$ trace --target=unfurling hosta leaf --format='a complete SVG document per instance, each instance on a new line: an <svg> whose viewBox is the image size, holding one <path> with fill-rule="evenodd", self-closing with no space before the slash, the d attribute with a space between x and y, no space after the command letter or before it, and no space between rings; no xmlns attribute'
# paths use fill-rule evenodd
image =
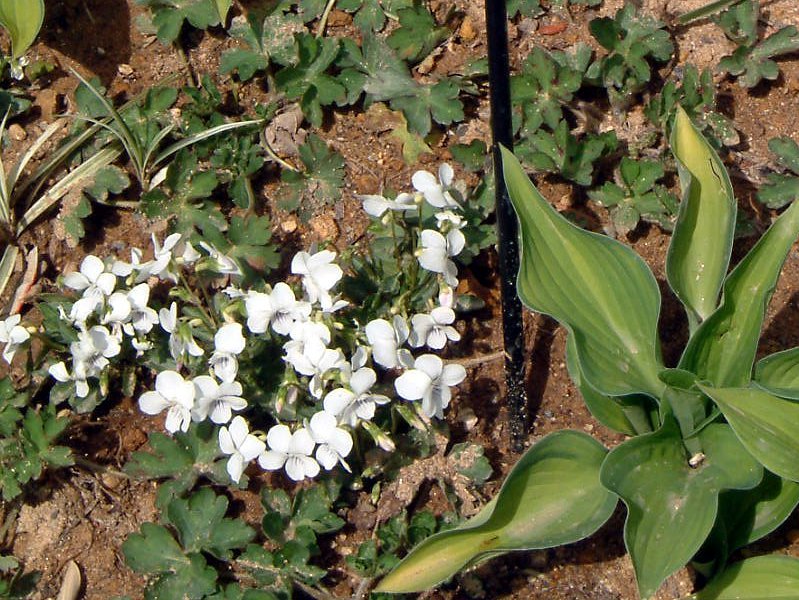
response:
<svg viewBox="0 0 799 600"><path fill-rule="evenodd" d="M642 259L626 246L607 237L582 230L558 214L536 190L511 152L502 148L505 181L520 223L521 241L521 265L518 277L518 293L523 302L534 310L551 315L567 327L574 338L577 362L584 377L596 390L608 395L624 395L644 392L658 397L663 387L656 374L662 370L657 333L660 293L654 277Z"/></svg>
<svg viewBox="0 0 799 600"><path fill-rule="evenodd" d="M768 302L771 297L785 259L799 231L799 203L794 203L780 216L746 256L729 275L724 283L722 304L693 334L680 361L680 368L696 373L699 380L708 380L718 387L737 387L749 384L761 328Z"/></svg>
<svg viewBox="0 0 799 600"><path fill-rule="evenodd" d="M592 534L610 517L617 503L617 497L599 483L599 470L607 451L601 444L584 433L573 431L559 431L549 435L530 448L509 474L493 504L463 526L430 537L412 551L397 567L382 580L375 591L400 593L422 591L440 583L476 560L508 551L552 547L580 540Z"/></svg>
<svg viewBox="0 0 799 600"><path fill-rule="evenodd" d="M719 517L726 531L728 553L760 539L775 530L788 518L799 503L799 484L765 471L763 479L757 487L750 490L733 490L723 493L720 497Z"/></svg>
<svg viewBox="0 0 799 600"><path fill-rule="evenodd" d="M12 51L12 60L17 61L33 43L41 28L43 22L45 9L44 0L0 0L0 23L8 32L11 39Z"/></svg>
<svg viewBox="0 0 799 600"><path fill-rule="evenodd" d="M700 385L701 389L718 405L724 416L748 451L769 470L778 475L792 481L799 481L799 403L781 398L754 388L715 388Z"/></svg>
<svg viewBox="0 0 799 600"><path fill-rule="evenodd" d="M799 400L799 348L794 348L773 354L759 361L755 368L754 383L760 387L778 396L795 400Z"/></svg>
<svg viewBox="0 0 799 600"><path fill-rule="evenodd" d="M799 559L781 555L770 555L751 558L732 565L700 592L691 596L691 600L763 600L796 599L799 588Z"/></svg>
<svg viewBox="0 0 799 600"><path fill-rule="evenodd" d="M621 497L628 509L624 535L625 543L633 561L641 597L648 598L654 594L665 579L691 559L710 532L716 517L719 492L725 489L747 489L756 486L762 476L762 468L741 446L728 426L721 424L710 424L699 435L706 457L697 467L690 467L677 422L668 417L656 433L636 437L620 445L609 454L601 470L601 482Z"/></svg>
<svg viewBox="0 0 799 600"><path fill-rule="evenodd" d="M693 124L684 110L678 105L670 143L677 162L683 196L667 259L667 276L669 284L685 306L692 330L715 311L718 304L719 292L727 272L732 246L737 207L729 178L720 159Z"/></svg>

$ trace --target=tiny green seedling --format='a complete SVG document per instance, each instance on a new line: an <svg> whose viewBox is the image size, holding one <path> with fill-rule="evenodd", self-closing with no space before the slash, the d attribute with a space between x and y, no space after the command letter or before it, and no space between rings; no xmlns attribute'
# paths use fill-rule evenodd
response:
<svg viewBox="0 0 799 600"><path fill-rule="evenodd" d="M522 139L517 146L517 152L522 160L538 171L558 174L580 185L587 186L592 184L597 161L617 148L618 141L613 131L600 134L589 134L579 139L572 134L565 118L551 132L543 128Z"/></svg>
<svg viewBox="0 0 799 600"><path fill-rule="evenodd" d="M96 87L73 69L74 74L99 105L101 113L98 117L79 115L78 117L101 127L112 135L121 144L130 160L135 175L144 193L152 190L155 171L160 165L183 149L224 132L259 124L260 120L253 120L225 123L175 141L163 148L166 141L175 128L174 124L161 125L154 117L154 113L161 112L173 104L177 96L177 91L170 88L162 88L149 91L145 102L149 107L142 108L135 104L130 106L127 111L120 112L111 103Z"/></svg>
<svg viewBox="0 0 799 600"><path fill-rule="evenodd" d="M678 105L684 109L701 130L717 147L738 145L740 138L731 119L716 110L716 93L712 72L706 68L700 74L694 65L688 63L682 71L682 77L679 87L673 79L667 82L645 107L645 113L651 122L665 131L673 120L674 114Z"/></svg>
<svg viewBox="0 0 799 600"><path fill-rule="evenodd" d="M616 108L626 108L650 80L652 75L649 60L662 63L670 59L675 49L669 34L665 29L665 24L649 15L639 15L633 2L626 2L613 18L605 17L594 19L589 24L591 34L609 53L597 60L587 69L586 78L606 88L611 102Z"/></svg>
<svg viewBox="0 0 799 600"><path fill-rule="evenodd" d="M515 156L503 149L504 176L520 222L522 254L517 290L525 304L560 321L568 331L567 366L591 413L606 426L631 437L610 451L581 431L556 431L533 445L511 471L497 497L467 524L425 540L379 584L377 591L408 592L429 588L479 560L512 550L546 548L576 541L590 535L609 519L620 498L628 508L623 537L635 570L640 597L652 598L666 578L689 561L711 580L693 599L777 597L799 585L799 559L775 556L749 559L727 567L731 553L778 528L799 504L799 409L798 348L778 353L755 362L765 311L785 260L799 232L799 202L790 206L728 275L737 206L722 162L679 107L671 138L684 193L666 264L668 283L687 311L690 338L675 369L664 366L657 334L661 295L653 273L631 249L612 239L582 230L559 215L533 187Z"/></svg>
<svg viewBox="0 0 799 600"><path fill-rule="evenodd" d="M758 43L757 23L760 15L760 3L756 0L745 0L729 8L718 17L717 21L727 36L738 45L733 54L722 58L718 66L720 72L726 72L738 78L739 84L747 88L754 87L763 80L776 80L779 75L779 66L773 59L799 50L799 30L794 26L785 26Z"/></svg>
<svg viewBox="0 0 799 600"><path fill-rule="evenodd" d="M656 224L669 231L673 228L678 208L678 201L665 187L656 183L665 176L663 166L659 161L645 160L637 161L624 157L620 163L618 183L607 182L602 186L589 192L589 197L609 209L612 226L618 236L624 236L635 228L640 220Z"/></svg>
<svg viewBox="0 0 799 600"><path fill-rule="evenodd" d="M231 4L231 0L137 0L138 4L148 7L153 15L152 21L157 31L157 37L163 44L171 44L177 42L186 21L193 27L203 30L213 26L224 24Z"/></svg>
<svg viewBox="0 0 799 600"><path fill-rule="evenodd" d="M758 199L768 207L774 209L781 208L799 198L799 144L787 137L778 137L770 140L768 144L769 148L777 157L778 164L785 169L787 173L772 173L768 175L766 182L758 193Z"/></svg>

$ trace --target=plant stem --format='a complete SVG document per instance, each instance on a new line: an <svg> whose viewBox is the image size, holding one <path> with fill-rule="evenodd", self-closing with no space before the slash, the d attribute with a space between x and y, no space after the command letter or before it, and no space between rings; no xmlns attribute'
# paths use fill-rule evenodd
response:
<svg viewBox="0 0 799 600"><path fill-rule="evenodd" d="M278 156L274 151L266 140L265 134L262 131L260 138L261 145L269 158L280 166L284 168L294 172L298 172L300 170L295 167Z"/></svg>
<svg viewBox="0 0 799 600"><path fill-rule="evenodd" d="M457 359L446 361L446 363L459 364L464 367L467 368L475 367L488 362L492 362L506 357L505 351L501 350L489 354L478 356L462 359Z"/></svg>
<svg viewBox="0 0 799 600"><path fill-rule="evenodd" d="M336 0L328 0L323 13L318 23L315 35L317 39L324 35L329 15L333 8Z"/></svg>
<svg viewBox="0 0 799 600"><path fill-rule="evenodd" d="M677 17L676 23L680 25L684 25L699 19L713 14L738 1L739 0L717 0L695 10L683 14Z"/></svg>
<svg viewBox="0 0 799 600"><path fill-rule="evenodd" d="M337 597L317 587L310 586L296 579L293 582L294 586L307 595L316 600L338 600Z"/></svg>

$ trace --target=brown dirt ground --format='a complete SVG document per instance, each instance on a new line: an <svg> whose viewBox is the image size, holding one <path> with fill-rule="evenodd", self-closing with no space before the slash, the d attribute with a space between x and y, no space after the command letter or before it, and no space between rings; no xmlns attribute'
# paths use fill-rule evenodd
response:
<svg viewBox="0 0 799 600"><path fill-rule="evenodd" d="M141 598L143 579L126 568L118 547L128 534L156 516L153 484L128 480L116 473L131 452L146 445L146 433L160 425L139 413L132 399L123 399L102 416L80 418L69 432L69 444L89 459L109 466L102 474L74 468L50 476L20 512L12 551L29 569L42 571L42 579L33 598L55 597L64 565L74 559L84 574L84 598L103 600L119 595ZM48 3L47 22L33 55L58 65L47 86L35 93L37 110L23 125L30 137L56 114L69 109L75 82L67 68L98 75L114 96L135 94L170 74L187 72L177 53L140 32L134 22L143 10L132 1L67 0ZM470 105L470 121L433 139L434 155L423 155L421 165L404 165L398 144L381 125L358 110L336 112L325 125L323 135L348 161L344 203L306 224L278 211L272 202L273 184L265 176L260 193L273 218L277 239L296 245L332 236L341 247L357 242L364 232L354 194L406 188L413 171L449 159L449 144L489 138L487 100ZM525 553L494 560L461 577L442 590L419 596L438 599L478 598L628 600L636 597L632 566L622 543L623 510L619 510L612 520L588 540L567 547ZM761 231L774 216L754 203L753 192L771 162L765 141L777 135L799 136L799 58L780 60L784 74L776 83L747 92L730 80L719 80L721 104L743 135L729 162L741 206ZM567 375L564 360L564 332L546 318L527 315L531 422L529 444L556 429L571 428L590 432L609 447L622 439L592 420ZM487 362L473 366L447 417L455 437L484 444L496 473L504 475L517 457L509 448L501 362ZM73 250L54 234L54 222L41 224L30 239L47 239L45 278L76 266L85 252L126 254L129 246L147 246L147 232L159 227L130 212L97 211L89 241ZM573 7L571 17L555 10L538 21L526 19L511 26L512 61L518 65L534 44L564 50L578 41L591 41L584 26L593 16L613 14L622 2L607 0L599 11ZM489 303L485 310L460 325L467 338L454 357L481 356L501 348L495 256L487 255L477 263L468 282ZM482 2L432 0L439 17L455 4L457 33L434 58L432 72L447 73L486 51L481 33L485 28ZM799 251L792 251L770 308L761 353L799 345ZM679 62L690 61L701 67L714 65L731 47L716 26L701 22L678 32ZM219 31L187 34L187 59L193 73L217 73L220 52L236 43ZM365 495L349 515L350 525L335 538L331 548L341 555L352 553L374 524L374 511ZM669 237L653 227L641 227L628 240L652 267L665 293L664 262ZM542 193L561 209L574 206L599 229L606 218L602 208L583 204L570 187L544 178L539 182ZM662 330L666 360L673 360L686 331L676 299L665 294ZM786 24L799 24L799 7L790 0L763 1L767 32ZM799 556L799 519L794 517L766 542L769 548ZM703 0L644 0L646 8L665 19L703 4ZM685 569L672 576L656 596L660 600L680 597L692 591L692 575ZM358 583L338 563L331 571L333 590L341 597L349 596ZM423 486L425 496L415 502L443 512L450 506L436 486ZM256 493L241 494L244 520L255 522L261 518ZM239 101L244 108L264 99L265 91L255 84L239 89ZM352 31L349 16L334 10L328 27L331 33ZM634 137L633 119L606 125ZM480 490L484 500L499 487L498 480ZM473 412L478 421L469 432L462 423ZM254 475L251 491L271 477Z"/></svg>

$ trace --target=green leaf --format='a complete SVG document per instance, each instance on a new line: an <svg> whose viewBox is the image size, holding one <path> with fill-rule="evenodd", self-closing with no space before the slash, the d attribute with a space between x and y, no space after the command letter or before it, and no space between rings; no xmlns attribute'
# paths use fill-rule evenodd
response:
<svg viewBox="0 0 799 600"><path fill-rule="evenodd" d="M228 13L232 5L232 0L215 0L215 3L220 23L224 25L226 21Z"/></svg>
<svg viewBox="0 0 799 600"><path fill-rule="evenodd" d="M795 26L791 25L782 28L755 46L739 46L732 54L721 59L718 66L719 71L728 72L734 76L740 77L739 83L742 87L749 88L754 87L764 79L774 81L779 75L779 66L772 58L791 53L799 50L799 31Z"/></svg>
<svg viewBox="0 0 799 600"><path fill-rule="evenodd" d="M579 391L592 416L604 425L618 432L628 435L636 435L636 430L625 413L623 405L616 399L610 396L599 393L585 381L575 358L576 352L573 335L569 335L567 341L566 362L570 378Z"/></svg>
<svg viewBox="0 0 799 600"><path fill-rule="evenodd" d="M275 74L275 83L285 94L288 99L299 100L304 116L315 126L320 128L322 121L321 107L333 104L344 105L347 99L346 88L327 72L339 53L340 43L337 38L317 38L309 34L297 34L295 38L296 64L285 67Z"/></svg>
<svg viewBox="0 0 799 600"><path fill-rule="evenodd" d="M170 44L176 41L182 29L184 22L188 21L191 26L202 30L220 24L220 12L218 8L218 0L136 0L141 4L149 7L153 13L153 24L157 30L157 37L163 44Z"/></svg>
<svg viewBox="0 0 799 600"><path fill-rule="evenodd" d="M779 208L799 198L799 145L789 137L778 137L770 139L768 143L770 151L776 155L778 163L789 170L792 174L783 174L773 173L768 175L768 183L763 185L758 193L758 199L771 208Z"/></svg>
<svg viewBox="0 0 799 600"><path fill-rule="evenodd" d="M44 0L0 0L0 25L6 29L11 39L12 53L12 60L16 62L21 58L34 42L43 24L45 9Z"/></svg>
<svg viewBox="0 0 799 600"><path fill-rule="evenodd" d="M178 531L183 548L189 552L207 551L221 560L231 559L231 550L243 547L255 537L255 531L242 521L224 517L228 507L228 499L224 496L216 496L210 488L203 488L187 499L176 498L170 502L167 513L170 522Z"/></svg>
<svg viewBox="0 0 799 600"><path fill-rule="evenodd" d="M450 31L445 27L438 27L432 14L422 6L416 6L398 11L397 15L400 27L394 30L387 38L388 45L396 51L399 58L407 62L416 63L425 58L436 46L450 35Z"/></svg>
<svg viewBox="0 0 799 600"><path fill-rule="evenodd" d="M141 527L141 533L132 533L121 546L128 566L137 573L164 573L177 570L189 563L189 559L185 555L177 542L169 531L165 527L152 523L144 523Z"/></svg>
<svg viewBox="0 0 799 600"><path fill-rule="evenodd" d="M670 144L676 159L683 193L683 197L668 254L666 270L669 284L685 307L692 330L714 312L718 305L719 292L727 272L732 247L737 209L731 183L722 162L691 121L686 112L678 105Z"/></svg>
<svg viewBox="0 0 799 600"><path fill-rule="evenodd" d="M284 207L288 209L295 209L304 204L304 209L309 210L316 206L322 206L333 203L340 199L343 185L345 161L339 153L331 149L323 139L315 134L309 134L305 143L299 149L300 157L305 167L305 172L297 172L285 170L281 173L282 184L279 195Z"/></svg>
<svg viewBox="0 0 799 600"><path fill-rule="evenodd" d="M799 417L799 403L781 398L764 391L752 388L717 388L700 385L699 387L718 405L727 420L747 450L768 469L778 475L792 481L799 481Z"/></svg>
<svg viewBox="0 0 799 600"><path fill-rule="evenodd" d="M721 305L710 317L705 320L691 337L680 361L680 368L695 373L700 380L708 380L718 387L735 387L749 385L761 328L767 306L777 282L782 265L799 231L799 203L794 203L780 216L746 256L727 277L724 284Z"/></svg>
<svg viewBox="0 0 799 600"><path fill-rule="evenodd" d="M799 588L799 559L793 557L777 555L767 555L747 559L733 565L712 581L700 592L691 596L691 600L764 600L795 599Z"/></svg>
<svg viewBox="0 0 799 600"><path fill-rule="evenodd" d="M706 457L696 468L690 467L677 422L671 418L666 418L662 427L656 432L631 439L611 451L603 464L600 477L603 484L622 498L628 510L624 533L625 543L634 565L641 598L653 596L664 580L691 559L711 531L716 517L719 492L725 488L746 489L756 486L762 476L762 467L746 453L728 426L712 423L699 434Z"/></svg>
<svg viewBox="0 0 799 600"><path fill-rule="evenodd" d="M548 435L529 449L508 475L496 499L472 520L459 527L430 537L412 551L376 588L375 592L418 592L438 584L469 564L483 557L513 550L553 547L582 539L592 534L610 517L617 503L616 497L601 486L598 477L599 468L606 454L605 448L586 434L574 431L560 431Z"/></svg>
<svg viewBox="0 0 799 600"><path fill-rule="evenodd" d="M799 483L784 479L766 470L763 479L758 486L749 490L730 490L721 494L720 499L719 518L722 522L726 532L728 551L732 552L736 549L746 546L769 534L782 524L793 512L799 502Z"/></svg>
<svg viewBox="0 0 799 600"><path fill-rule="evenodd" d="M521 265L518 278L519 296L525 304L534 310L551 315L565 325L574 337L577 362L584 377L597 391L609 395L623 395L644 392L658 398L663 386L657 375L662 369L657 334L660 293L654 277L642 259L630 249L612 239L580 229L558 214L537 191L512 153L502 148L505 181L520 223L521 241Z"/></svg>
<svg viewBox="0 0 799 600"><path fill-rule="evenodd" d="M758 386L777 396L794 400L799 400L799 347L776 353L762 359L755 366L754 383Z"/></svg>
<svg viewBox="0 0 799 600"><path fill-rule="evenodd" d="M205 600L209 594L213 593L216 589L217 573L216 569L208 565L204 556L197 554L188 556L189 564L172 573L165 573L159 576L145 591L145 600L177 599L186 600Z"/></svg>

